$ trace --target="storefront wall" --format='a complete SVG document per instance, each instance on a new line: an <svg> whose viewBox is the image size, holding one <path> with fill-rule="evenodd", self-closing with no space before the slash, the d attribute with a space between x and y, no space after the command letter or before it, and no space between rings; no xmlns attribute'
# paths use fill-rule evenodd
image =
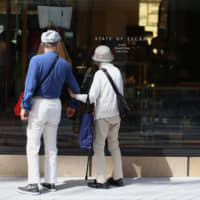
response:
<svg viewBox="0 0 200 200"><path fill-rule="evenodd" d="M123 156L123 172L125 177L171 177L176 176L174 177L191 176L199 176L197 165L199 168L199 161L195 160L191 162L190 172L188 169L187 158L183 157L154 157L156 156L150 157L143 157ZM58 156L58 177L84 177L86 172L87 158L86 156ZM23 155L0 155L0 160L2 164L0 166L0 176L27 176L27 170L26 157ZM113 170L112 161L109 155L106 157L107 169L107 173L108 177L112 175ZM43 161L45 159L42 155L40 158L40 171L42 177L44 173ZM95 168L92 167L91 176L95 176Z"/></svg>
<svg viewBox="0 0 200 200"><path fill-rule="evenodd" d="M25 163L26 123L20 121L18 117L14 116L13 109L21 91L23 90L25 77L29 61L33 55L38 54L41 33L51 27L57 30L61 33L63 40L58 53L72 64L73 71L80 85L88 67L92 67L91 57L96 45L103 44L110 46L115 57L114 63L122 72L124 84L125 97L133 109L127 121L122 121L119 138L120 146L124 157L125 175L130 176L174 176L197 175L198 157L200 153L200 136L199 132L200 110L200 82L198 60L199 56L196 48L200 43L198 26L199 22L200 5L199 1L179 0L73 0L69 1L59 0L55 2L49 1L33 0L29 1L23 0L1 0L0 5L0 90L1 91L0 104L0 159L5 163L13 162L19 158ZM62 163L71 159L75 162L85 162L87 151L80 149L77 142L79 118L69 119L65 116L65 109L69 100L65 87L62 94L63 114L58 133L58 142L60 170L62 175L64 170ZM16 171L2 170L3 174L25 174L26 168L21 171L16 166ZM55 18L51 18L51 12L55 14L58 9L64 9L62 15L57 14ZM154 171L153 169L155 162L160 170ZM45 11L41 17L39 7ZM145 166L147 162L151 167L147 170ZM6 169L6 164L0 167ZM68 13L71 8L73 13ZM109 156L107 149L105 153ZM43 147L40 152L43 154ZM63 20L63 16L68 16ZM68 21L69 25L65 26Z"/></svg>

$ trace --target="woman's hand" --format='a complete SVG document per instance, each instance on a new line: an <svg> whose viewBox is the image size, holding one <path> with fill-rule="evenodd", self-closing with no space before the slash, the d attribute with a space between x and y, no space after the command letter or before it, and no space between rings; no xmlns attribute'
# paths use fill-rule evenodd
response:
<svg viewBox="0 0 200 200"><path fill-rule="evenodd" d="M68 117L73 117L76 111L76 110L69 107L68 107L66 111Z"/></svg>
<svg viewBox="0 0 200 200"><path fill-rule="evenodd" d="M75 95L68 87L68 91L71 97L74 98L76 97L76 93Z"/></svg>

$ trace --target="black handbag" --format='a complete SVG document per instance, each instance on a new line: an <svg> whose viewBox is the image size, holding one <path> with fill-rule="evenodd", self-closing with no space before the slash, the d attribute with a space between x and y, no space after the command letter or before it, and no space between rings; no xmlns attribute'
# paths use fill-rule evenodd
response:
<svg viewBox="0 0 200 200"><path fill-rule="evenodd" d="M121 118L123 119L127 119L128 116L131 110L131 109L126 100L124 96L122 95L121 95L116 86L114 83L114 82L109 74L106 69L102 68L100 69L105 73L109 80L115 92L117 97L117 101L119 113Z"/></svg>

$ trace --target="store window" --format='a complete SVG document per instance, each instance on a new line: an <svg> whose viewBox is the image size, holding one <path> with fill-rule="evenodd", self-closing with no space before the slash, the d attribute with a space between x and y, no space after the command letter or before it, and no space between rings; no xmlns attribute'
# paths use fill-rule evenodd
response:
<svg viewBox="0 0 200 200"><path fill-rule="evenodd" d="M0 153L25 153L26 124L14 116L13 108L24 86L24 81L30 57L43 52L40 45L40 34L49 28L53 28L60 32L62 37L58 54L70 62L74 73L80 85L88 67L92 67L91 57L96 45L103 44L110 46L115 57L114 63L122 72L124 84L125 97L133 109L128 120L122 122L119 139L123 154L138 155L179 155L198 154L200 138L199 130L200 112L199 100L200 96L200 84L198 60L199 56L196 50L200 43L198 28L199 24L200 2L193 0L90 0L68 0L46 1L34 0L29 1L21 0L0 0L0 127ZM86 152L79 149L77 141L78 118L68 119L65 115L65 109L69 101L69 97L64 87L61 98L63 105L63 113L58 136L59 154L81 154Z"/></svg>

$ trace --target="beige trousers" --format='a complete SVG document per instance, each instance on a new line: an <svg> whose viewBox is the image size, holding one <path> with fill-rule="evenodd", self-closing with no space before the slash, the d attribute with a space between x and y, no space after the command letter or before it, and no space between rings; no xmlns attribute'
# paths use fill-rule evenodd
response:
<svg viewBox="0 0 200 200"><path fill-rule="evenodd" d="M108 143L108 148L111 154L112 159L113 163L113 178L116 180L123 177L122 167L121 154L119 146L118 137L120 125L120 119L119 115L114 117L108 118L95 120L95 131L93 149L94 147L94 165L96 172L96 179L98 183L105 183L106 181L106 163L104 151L105 144L106 138Z"/></svg>

